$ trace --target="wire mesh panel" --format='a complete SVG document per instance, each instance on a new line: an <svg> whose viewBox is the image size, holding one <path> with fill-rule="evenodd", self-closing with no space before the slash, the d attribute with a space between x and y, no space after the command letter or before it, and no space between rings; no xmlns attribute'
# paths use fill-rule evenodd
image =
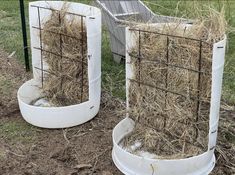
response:
<svg viewBox="0 0 235 175"><path fill-rule="evenodd" d="M159 155L168 156L179 154L188 156L197 155L207 150L208 146L209 120L211 89L212 55L212 45L201 40L149 31L136 28L129 28L135 37L135 42L134 47L129 50L130 62L126 63L132 66L133 76L128 78L129 84L128 95L129 115L137 124L136 133L144 132L144 138L141 138L141 133L129 138L130 143L134 140L145 140L145 147L148 151L153 152Z"/></svg>
<svg viewBox="0 0 235 175"><path fill-rule="evenodd" d="M51 8L43 7L32 5L38 12L38 26L32 26L32 28L39 31L39 37L40 47L34 47L32 48L41 51L41 61L40 67L36 67L34 68L41 71L41 80L42 88L44 92L46 97L57 105L67 105L78 104L88 100L89 96L88 87L88 78L87 45L87 35L85 23L85 16L73 13L67 12L65 7L61 10L56 10ZM43 10L50 11L51 13L50 19L45 20L41 19L41 13Z"/></svg>

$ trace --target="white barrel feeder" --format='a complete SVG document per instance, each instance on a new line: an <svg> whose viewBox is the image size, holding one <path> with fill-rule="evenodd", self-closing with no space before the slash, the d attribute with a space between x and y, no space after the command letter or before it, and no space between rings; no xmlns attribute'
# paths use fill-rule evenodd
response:
<svg viewBox="0 0 235 175"><path fill-rule="evenodd" d="M87 75L88 95L87 100L81 100L82 103L65 106L50 106L46 107L32 105L32 102L44 96L42 88L43 84L43 79L47 71L47 64L43 57L42 52L47 52L42 42L40 37L44 24L49 18L53 11L60 11L64 5L64 1L38 1L29 3L29 16L30 28L31 44L32 56L33 78L22 85L18 91L18 100L21 113L24 119L29 123L36 126L46 128L62 128L75 126L88 121L94 117L98 113L100 105L101 87L101 13L99 9L94 7L78 3L73 3L67 2L66 5L67 6L66 13L67 18L70 19L70 16L76 16L76 19L79 19L85 27L83 27L82 32L86 31L86 41L87 53L84 57L81 63L84 70L86 69ZM53 54L58 54L63 60L63 56L59 53L50 53ZM82 62L86 60L86 65ZM54 51L47 51L52 52Z"/></svg>
<svg viewBox="0 0 235 175"><path fill-rule="evenodd" d="M123 120L114 128L113 133L113 149L112 154L113 160L115 164L120 171L126 175L192 175L208 175L213 169L215 165L216 160L215 159L214 152L216 144L219 118L220 101L221 97L222 81L224 65L225 50L226 42L226 35L222 40L218 42L213 44L212 69L212 78L210 108L209 120L208 147L207 151L199 155L187 158L179 159L165 159L151 158L130 153L120 145L120 141L126 136L132 132L135 126L135 122L130 118L128 116ZM129 106L128 96L130 85L130 79L133 78L133 68L131 64L131 57L128 52L131 48L135 47L136 38L132 31L127 28L126 31L126 49L127 50L126 57L126 82L127 86L126 90L127 98L127 110Z"/></svg>

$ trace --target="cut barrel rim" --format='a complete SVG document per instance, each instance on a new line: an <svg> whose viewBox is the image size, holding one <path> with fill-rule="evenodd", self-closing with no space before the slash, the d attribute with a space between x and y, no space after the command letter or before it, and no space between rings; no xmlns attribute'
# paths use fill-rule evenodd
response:
<svg viewBox="0 0 235 175"><path fill-rule="evenodd" d="M215 165L215 157L213 151L208 151L196 156L188 158L182 159L170 159L172 160L164 159L154 159L142 157L131 153L123 149L119 144L120 140L124 137L131 132L134 127L134 121L127 117L117 124L113 131L113 145L112 156L114 163L119 170L126 175L144 175L148 174L155 175L170 175L174 174L187 175L208 175L213 169Z"/></svg>

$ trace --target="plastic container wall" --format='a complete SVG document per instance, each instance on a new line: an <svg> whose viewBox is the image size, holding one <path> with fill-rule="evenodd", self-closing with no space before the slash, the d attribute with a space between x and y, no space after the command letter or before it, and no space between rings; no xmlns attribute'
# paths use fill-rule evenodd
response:
<svg viewBox="0 0 235 175"><path fill-rule="evenodd" d="M87 48L88 70L89 92L89 100L85 102L76 105L61 107L38 107L30 105L30 102L40 97L42 93L41 90L41 70L36 69L35 67L46 70L47 65L44 61L42 67L41 61L41 51L34 48L36 47L40 48L40 36L39 30L34 28L33 26L40 27L39 24L43 25L44 22L47 21L51 14L51 10L45 9L48 8L59 10L63 7L64 3L63 1L37 1L29 3L29 15L30 27L31 45L32 55L33 79L27 82L20 87L18 91L18 99L21 112L24 119L28 122L36 126L47 128L59 128L70 127L81 124L93 118L99 112L101 89L101 13L98 8L78 3L71 3L67 2L68 6L68 12L83 15L87 33ZM40 12L40 20L38 17Z"/></svg>
<svg viewBox="0 0 235 175"><path fill-rule="evenodd" d="M154 159L146 158L135 155L128 152L123 149L118 144L123 137L128 134L133 130L134 126L134 122L128 117L120 122L113 130L113 161L120 171L127 175L145 175L149 174L154 175L170 175L174 174L185 175L208 175L213 169L215 165L215 159L214 152L216 144L217 135L219 118L220 100L221 96L222 82L224 63L226 40L226 35L223 40L214 44L213 46L212 69L212 87L210 113L209 131L208 136L209 136L208 149L207 151L200 155L184 159L176 159L172 160L162 159ZM130 85L129 78L133 78L133 72L131 64L127 64L130 62L130 57L128 53L126 55L126 86L127 109L128 107L128 93ZM134 34L127 27L126 32L126 40L128 41L126 45L127 51L134 46L135 40Z"/></svg>

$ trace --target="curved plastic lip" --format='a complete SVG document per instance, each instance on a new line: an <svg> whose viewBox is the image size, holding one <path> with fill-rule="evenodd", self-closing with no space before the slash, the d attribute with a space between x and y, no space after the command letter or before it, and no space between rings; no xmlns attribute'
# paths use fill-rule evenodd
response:
<svg viewBox="0 0 235 175"><path fill-rule="evenodd" d="M112 157L116 166L117 163L117 168L123 173L126 175L139 175L141 174L136 174L138 173L132 171L126 167L118 160L116 155L114 151L113 149L112 153ZM195 174L192 175L208 175L208 173L209 173L214 169L214 165L212 166L203 172L195 172L198 174L193 173ZM215 161L215 157L214 154L212 160ZM197 173L199 173L201 173L199 174Z"/></svg>
<svg viewBox="0 0 235 175"><path fill-rule="evenodd" d="M112 135L113 139L113 143L115 147L117 147L120 151L124 152L130 156L140 159L144 160L153 161L164 161L168 162L166 161L170 162L183 160L187 160L194 159L198 157L202 156L207 153L209 152L207 151L205 152L196 156L191 157L183 159L156 159L148 158L136 155L129 152L123 149L116 141L114 137L114 133L116 129L121 123L122 122L126 121L124 120L129 120L134 121L127 117L126 118L121 121L121 122L117 124L113 130L113 134ZM133 130L132 128L131 132Z"/></svg>
<svg viewBox="0 0 235 175"><path fill-rule="evenodd" d="M121 163L116 157L116 155L113 149L112 152L112 158L114 161L115 166L117 163L117 168L123 173L126 175L139 175L137 174L132 171L130 172L131 171L120 167L124 167Z"/></svg>
<svg viewBox="0 0 235 175"><path fill-rule="evenodd" d="M119 127L129 120L129 121L134 122L133 120L132 120L128 117L126 117L126 118L119 122L116 126L113 131L113 142L114 146L112 152L112 158L114 162L114 163L119 170L126 175L145 175L145 173L143 174L138 173L133 166L127 166L125 165L125 161L122 160L119 154L124 155L128 157L130 157L131 160L135 160L137 162L149 162L149 164L151 164L155 162L157 163L164 162L167 164L168 162L172 164L172 163L176 163L182 161L187 162L187 160L194 161L189 159L193 159L195 160L201 156L207 156L204 154L209 154L210 151L208 149L208 151L193 157L182 159L155 159L147 158L135 155L125 150L120 146L118 144L115 140L114 138L115 131L117 131L117 129L121 129L117 127ZM209 174L214 168L216 159L214 154L212 154L211 157L210 161L207 162L209 163L189 174L191 175L209 175ZM134 129L130 126L129 125L129 129L124 133L127 133L122 136L124 136ZM155 171L152 173L156 173ZM182 174L178 174L176 175L180 175Z"/></svg>
<svg viewBox="0 0 235 175"><path fill-rule="evenodd" d="M64 106L56 107L44 107L31 105L21 100L21 97L19 93L23 88L25 85L26 84L30 82L31 81L37 83L35 79L30 79L32 80L27 81L22 85L21 86L17 92L17 96L18 100L26 106L28 107L47 110L63 109L74 108L80 106L80 105L88 103L90 100L85 101L85 102L73 105ZM101 79L101 75L99 76L92 81L88 83L91 84L92 84Z"/></svg>

